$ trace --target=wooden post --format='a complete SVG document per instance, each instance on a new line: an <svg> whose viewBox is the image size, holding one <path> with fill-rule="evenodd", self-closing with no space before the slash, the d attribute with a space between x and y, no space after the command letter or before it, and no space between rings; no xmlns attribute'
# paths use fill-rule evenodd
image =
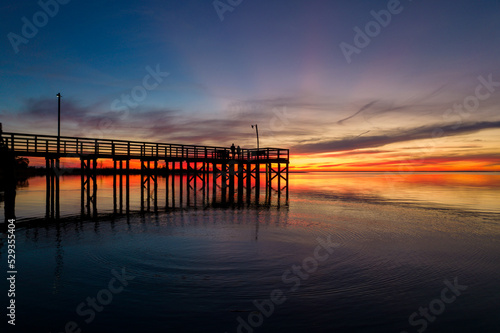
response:
<svg viewBox="0 0 500 333"><path fill-rule="evenodd" d="M54 218L55 204L55 199L54 201L55 195L55 185L54 168L55 166L54 159L52 159L50 160L51 168L50 172L51 174L51 216L52 220Z"/></svg>
<svg viewBox="0 0 500 333"><path fill-rule="evenodd" d="M287 158L286 169L286 204L288 204L289 196L289 163Z"/></svg>
<svg viewBox="0 0 500 333"><path fill-rule="evenodd" d="M243 194L244 174L243 170L244 164L240 161L238 164L238 176L237 174L238 180L238 203L240 203L241 204L243 200Z"/></svg>
<svg viewBox="0 0 500 333"><path fill-rule="evenodd" d="M180 186L180 197L179 201L180 203L180 207L184 206L183 205L183 175L184 177L183 172L183 164L182 159L179 163L179 168ZM184 155L184 149L182 149L182 155Z"/></svg>
<svg viewBox="0 0 500 333"><path fill-rule="evenodd" d="M127 158L126 163L126 212L128 215L130 208L130 183L129 179L130 171L129 169L130 165L129 158Z"/></svg>
<svg viewBox="0 0 500 333"><path fill-rule="evenodd" d="M46 162L46 218L49 219L50 217L50 206L51 190L51 186L50 171L51 173L50 166L50 162L48 157L45 158Z"/></svg>
<svg viewBox="0 0 500 333"><path fill-rule="evenodd" d="M117 161L115 160L113 160L114 167L113 170L113 211L115 215L117 212L117 183L116 179L117 167ZM113 147L113 156L114 154L114 145Z"/></svg>
<svg viewBox="0 0 500 333"><path fill-rule="evenodd" d="M175 161L173 161L172 164L172 178L171 182L172 186L171 185L172 197L172 208L175 208Z"/></svg>
<svg viewBox="0 0 500 333"><path fill-rule="evenodd" d="M225 159L222 163L221 168L221 172L220 176L221 180L221 202L224 203L226 202L227 198L227 166L226 161Z"/></svg>
<svg viewBox="0 0 500 333"><path fill-rule="evenodd" d="M282 164L278 163L278 204L279 204L281 197L281 182L282 174L281 165Z"/></svg>
<svg viewBox="0 0 500 333"><path fill-rule="evenodd" d="M212 201L215 203L217 199L217 179L218 175L217 174L218 172L216 162L213 162L212 175Z"/></svg>
<svg viewBox="0 0 500 333"><path fill-rule="evenodd" d="M55 162L56 163L55 167L54 174L56 185L56 190L55 188L56 193L55 200L56 209L55 213L56 215L56 219L59 220L60 216L60 178L59 180L60 172L60 161L59 156L58 156Z"/></svg>
<svg viewBox="0 0 500 333"><path fill-rule="evenodd" d="M157 212L158 210L158 203L157 199L158 195L158 162L155 158L154 165L154 211ZM157 155L158 153L158 149L157 150ZM157 147L158 148L158 144Z"/></svg>
<svg viewBox="0 0 500 333"><path fill-rule="evenodd" d="M230 160L229 163L229 201L232 202L234 201L235 183L235 160Z"/></svg>
<svg viewBox="0 0 500 333"><path fill-rule="evenodd" d="M191 181L191 177L193 173L192 171L191 162L187 161L186 162L186 183L187 201L187 206L191 205L190 204L190 197Z"/></svg>
<svg viewBox="0 0 500 333"><path fill-rule="evenodd" d="M255 200L258 204L260 193L260 165L259 161L256 162L255 175L255 193L256 197Z"/></svg>
<svg viewBox="0 0 500 333"><path fill-rule="evenodd" d="M252 175L252 165L250 161L251 160L247 160L246 175L246 191L247 203L250 203L251 194L251 190L252 186L251 187Z"/></svg>
<svg viewBox="0 0 500 333"><path fill-rule="evenodd" d="M150 185L151 175L151 162L149 159L147 162L146 178L147 176L147 210L150 211L151 203L150 205L151 197L151 189Z"/></svg>
<svg viewBox="0 0 500 333"><path fill-rule="evenodd" d="M144 164L144 160L141 160L141 196L141 213L145 212L144 211L144 171L145 167ZM142 151L142 148L141 149Z"/></svg>
<svg viewBox="0 0 500 333"><path fill-rule="evenodd" d="M169 178L170 174L169 167L169 163L167 159L165 162L165 182L166 186L165 199L165 208L167 209L169 206ZM166 156L166 151L165 153ZM166 150L166 148L164 149Z"/></svg>
<svg viewBox="0 0 500 333"><path fill-rule="evenodd" d="M93 161L93 204L93 216L94 218L97 217L97 173L97 156Z"/></svg>
<svg viewBox="0 0 500 333"><path fill-rule="evenodd" d="M119 198L120 206L119 204L120 213L123 213L123 160L120 160L119 163L119 169L120 167L119 176L119 188L120 186L119 193Z"/></svg>

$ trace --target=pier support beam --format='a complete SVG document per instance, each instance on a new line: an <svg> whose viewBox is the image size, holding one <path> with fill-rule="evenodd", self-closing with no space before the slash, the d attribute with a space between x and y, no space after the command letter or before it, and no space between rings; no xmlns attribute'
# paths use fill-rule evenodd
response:
<svg viewBox="0 0 500 333"><path fill-rule="evenodd" d="M97 159L93 157L81 157L81 207L82 215L85 215L86 210L86 215L90 216L92 211L92 215L95 219L97 216Z"/></svg>
<svg viewBox="0 0 500 333"><path fill-rule="evenodd" d="M123 178L126 178L126 183L125 187L126 195L125 200L126 210L127 214L129 210L129 168L129 160L115 159L113 161L114 166L113 179L113 210L116 215L118 213L123 214L123 200L124 202L123 193ZM125 161L126 167L125 173L123 165Z"/></svg>
<svg viewBox="0 0 500 333"><path fill-rule="evenodd" d="M58 158L46 158L46 219L60 219L60 189L59 185L60 165Z"/></svg>
<svg viewBox="0 0 500 333"><path fill-rule="evenodd" d="M147 211L151 211L151 201L153 201L153 206L154 212L158 212L158 204L157 200L158 194L158 184L157 180L158 174L158 159L150 160L142 159L141 162L141 212L145 212L145 199L147 206ZM153 182L153 193L151 190L151 182Z"/></svg>
<svg viewBox="0 0 500 333"><path fill-rule="evenodd" d="M238 163L237 174L238 183L237 188L238 193L237 200L240 205L243 201L244 180L244 179L246 175L244 168L244 164L240 162Z"/></svg>
<svg viewBox="0 0 500 333"><path fill-rule="evenodd" d="M261 163L257 162L255 168L255 202L257 203L259 202L260 194L260 164Z"/></svg>

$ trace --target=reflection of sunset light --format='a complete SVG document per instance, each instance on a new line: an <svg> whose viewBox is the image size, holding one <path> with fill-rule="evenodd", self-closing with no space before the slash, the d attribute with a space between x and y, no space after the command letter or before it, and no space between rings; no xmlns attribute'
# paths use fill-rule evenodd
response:
<svg viewBox="0 0 500 333"><path fill-rule="evenodd" d="M351 198L416 202L428 202L471 209L482 209L490 211L498 211L497 199L500 186L500 173L475 174L471 173L464 174L448 173L414 173L416 174L379 172L367 173L346 172L336 173L319 173L291 174L290 179L290 192L295 193L306 192L319 194L325 196L341 197L346 196Z"/></svg>
<svg viewBox="0 0 500 333"><path fill-rule="evenodd" d="M414 159L406 157L388 157L383 154L359 154L355 157L333 156L322 157L321 155L291 155L291 170L296 171L388 171L407 172L430 171L500 171L500 157L484 157L478 158L474 157L450 158L443 157L437 158L430 158Z"/></svg>

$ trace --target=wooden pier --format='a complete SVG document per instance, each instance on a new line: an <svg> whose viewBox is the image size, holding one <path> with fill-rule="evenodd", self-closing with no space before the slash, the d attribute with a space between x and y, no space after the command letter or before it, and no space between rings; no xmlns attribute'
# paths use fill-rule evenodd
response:
<svg viewBox="0 0 500 333"><path fill-rule="evenodd" d="M283 193L288 204L289 149L267 148L253 149L159 143L43 135L20 133L2 132L0 136L3 153L16 156L45 158L47 173L47 189L46 193L47 207L46 217L59 218L59 178L61 174L60 163L61 158L80 159L81 177L81 203L82 213L97 215L97 159L108 159L113 161L114 170L113 179L114 186L113 195L114 211L123 211L123 201L125 201L125 211L129 212L129 185L130 162L136 160L140 162L141 169L141 211L158 210L157 194L159 173L166 177L165 209L183 205L184 201L189 207L192 199L201 194L206 202L250 202L253 189L258 199L262 182L264 181L266 200L270 200L272 192L277 193L278 203ZM180 178L180 182L174 182L174 178ZM125 199L122 193L125 186Z"/></svg>

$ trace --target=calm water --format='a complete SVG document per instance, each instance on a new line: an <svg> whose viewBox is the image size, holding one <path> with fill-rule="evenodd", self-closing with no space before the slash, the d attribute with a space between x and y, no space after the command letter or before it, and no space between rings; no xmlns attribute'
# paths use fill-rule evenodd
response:
<svg viewBox="0 0 500 333"><path fill-rule="evenodd" d="M98 178L98 210L101 218L92 221L76 217L80 211L80 178L69 176L62 179L61 223L43 223L37 219L45 215L45 178L32 178L17 192L16 207L17 225L17 268L16 301L17 309L16 332L100 332L419 332L500 332L500 204L500 174L424 174L390 175L374 173L310 173L290 175L290 205L259 206L219 208L205 207L199 202L196 208L184 208L166 212L113 216L112 177L104 176ZM0 257L2 270L6 272L7 248L4 234ZM131 191L131 209L138 210L140 193ZM139 178L132 175L131 186L138 189ZM165 200L160 180L159 205ZM1 294L9 288L4 280ZM2 311L2 325L6 327L6 318Z"/></svg>

